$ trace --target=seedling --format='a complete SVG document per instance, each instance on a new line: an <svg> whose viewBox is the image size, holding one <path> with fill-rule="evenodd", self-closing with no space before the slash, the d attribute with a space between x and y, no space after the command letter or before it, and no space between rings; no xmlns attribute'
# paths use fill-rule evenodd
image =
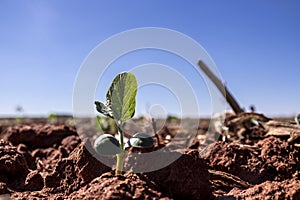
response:
<svg viewBox="0 0 300 200"><path fill-rule="evenodd" d="M153 146L154 142L153 138L149 135L145 133L137 133L132 136L125 145L124 140L124 131L123 127L125 122L133 117L135 113L137 86L137 82L135 76L131 73L127 72L123 72L115 77L106 95L106 99L105 103L95 101L97 111L107 117L114 119L117 126L119 137L119 141L113 136L108 134L104 134L97 138L94 144L95 151L101 155L112 155L116 154L117 158L116 170L116 174L120 175L122 172L124 164L124 159L126 155L126 151L127 147L147 148Z"/></svg>

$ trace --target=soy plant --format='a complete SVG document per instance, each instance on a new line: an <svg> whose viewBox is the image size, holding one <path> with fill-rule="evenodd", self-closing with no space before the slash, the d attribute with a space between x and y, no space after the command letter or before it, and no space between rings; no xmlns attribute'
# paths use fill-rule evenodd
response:
<svg viewBox="0 0 300 200"><path fill-rule="evenodd" d="M95 100L96 110L108 118L112 118L116 124L119 136L119 141L113 136L109 134L104 134L100 136L96 139L94 144L94 148L97 153L101 155L116 155L117 159L116 168L116 174L119 175L123 172L124 161L126 154L127 147L148 148L153 146L154 142L153 138L149 135L141 132L134 134L125 145L124 140L124 126L125 122L133 117L135 113L137 87L138 89L137 81L135 77L132 73L128 72L124 72L119 74L115 77L108 90L106 95L106 99L105 103L103 103Z"/></svg>

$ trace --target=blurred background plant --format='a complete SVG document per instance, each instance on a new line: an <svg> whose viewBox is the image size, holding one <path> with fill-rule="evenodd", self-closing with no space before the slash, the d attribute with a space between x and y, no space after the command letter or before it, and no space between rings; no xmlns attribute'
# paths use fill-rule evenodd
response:
<svg viewBox="0 0 300 200"><path fill-rule="evenodd" d="M15 108L16 116L15 120L16 124L18 124L22 123L22 121L24 117L24 109L21 105L17 105Z"/></svg>
<svg viewBox="0 0 300 200"><path fill-rule="evenodd" d="M57 118L56 114L52 113L50 113L47 118L49 124L53 124L57 123Z"/></svg>
<svg viewBox="0 0 300 200"><path fill-rule="evenodd" d="M112 135L116 134L116 126L114 120L111 118L109 118L101 116L96 116L96 124L97 128L96 126L97 131L102 132L109 134L113 134Z"/></svg>

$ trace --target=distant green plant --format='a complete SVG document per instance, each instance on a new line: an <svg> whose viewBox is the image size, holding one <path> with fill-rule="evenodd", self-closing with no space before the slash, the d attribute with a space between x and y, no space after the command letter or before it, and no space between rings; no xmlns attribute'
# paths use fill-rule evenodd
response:
<svg viewBox="0 0 300 200"><path fill-rule="evenodd" d="M97 127L99 131L110 132L108 133L114 134L116 132L115 123L113 119L111 118L106 117L96 116L96 121Z"/></svg>
<svg viewBox="0 0 300 200"><path fill-rule="evenodd" d="M300 113L296 115L295 117L295 121L299 127L300 125Z"/></svg>
<svg viewBox="0 0 300 200"><path fill-rule="evenodd" d="M21 124L23 120L23 118L21 117L16 117L15 120L16 124Z"/></svg>
<svg viewBox="0 0 300 200"><path fill-rule="evenodd" d="M47 118L48 123L53 124L57 121L57 117L54 113L50 113Z"/></svg>
<svg viewBox="0 0 300 200"><path fill-rule="evenodd" d="M17 105L15 109L15 110L17 114L16 118L15 119L16 124L18 124L22 123L23 119L22 115L23 115L24 110L22 106L18 105Z"/></svg>
<svg viewBox="0 0 300 200"><path fill-rule="evenodd" d="M135 76L131 73L127 72L123 72L115 77L106 95L106 99L105 103L95 101L96 108L98 112L109 118L113 119L117 126L119 137L119 142L116 138L109 134L104 134L97 138L94 144L94 148L97 153L101 155L112 155L116 154L117 158L116 170L116 174L119 175L123 172L124 160L126 155L126 151L127 147L145 148L154 146L154 141L152 137L145 133L138 133L134 134L132 138L131 137L125 145L124 141L124 126L125 122L133 117L135 113L137 86L137 82Z"/></svg>
<svg viewBox="0 0 300 200"><path fill-rule="evenodd" d="M181 120L178 118L178 117L169 115L167 118L167 122L177 122Z"/></svg>

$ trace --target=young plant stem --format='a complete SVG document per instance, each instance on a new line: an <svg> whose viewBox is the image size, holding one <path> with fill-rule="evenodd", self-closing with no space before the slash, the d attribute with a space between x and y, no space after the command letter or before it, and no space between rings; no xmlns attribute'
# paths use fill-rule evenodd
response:
<svg viewBox="0 0 300 200"><path fill-rule="evenodd" d="M120 145L121 149L121 153L119 154L117 154L117 158L116 171L116 175L121 175L123 170L124 162L125 152L124 145L123 128L123 121L121 120L117 122L119 137Z"/></svg>
<svg viewBox="0 0 300 200"><path fill-rule="evenodd" d="M116 171L116 175L121 175L123 170L124 162L125 153L123 149L122 152L119 154L117 154L117 160Z"/></svg>

